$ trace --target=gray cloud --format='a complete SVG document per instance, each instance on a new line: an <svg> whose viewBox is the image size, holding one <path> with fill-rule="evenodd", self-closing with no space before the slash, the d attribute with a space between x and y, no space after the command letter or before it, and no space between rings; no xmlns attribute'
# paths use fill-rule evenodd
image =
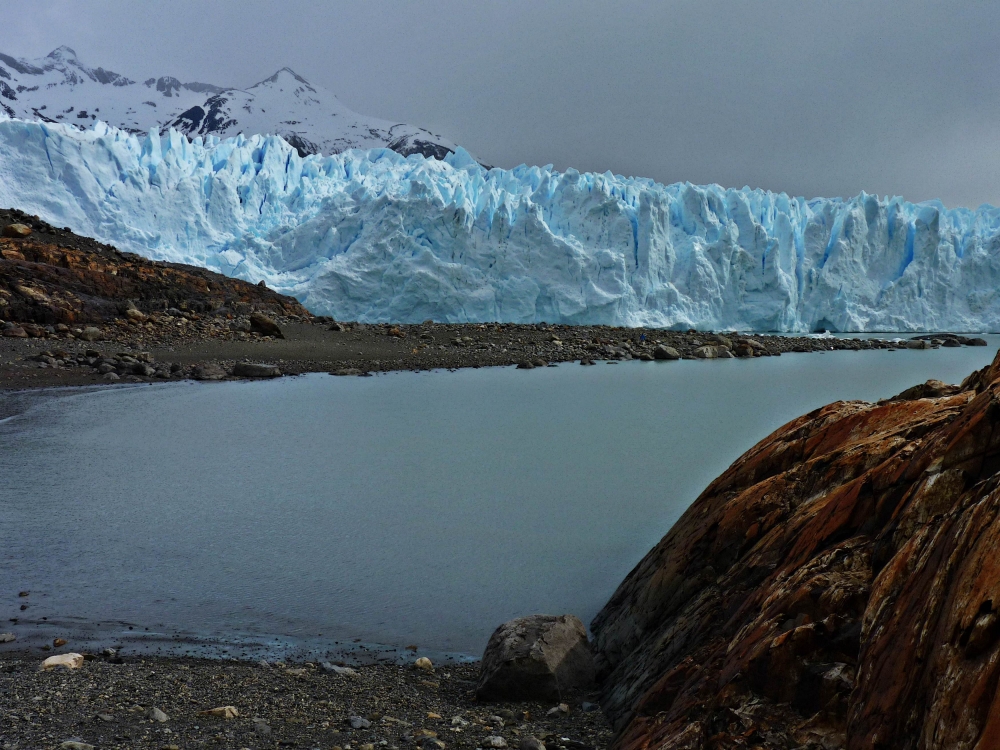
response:
<svg viewBox="0 0 1000 750"><path fill-rule="evenodd" d="M505 167L525 162L652 177L658 180L760 187L802 195L900 194L912 200L939 198L949 205L1000 204L1000 55L1000 6L995 3L869 0L729 0L667 0L612 3L587 0L472 2L461 0L270 1L6 0L0 51L34 58L63 43L75 48L83 61L135 76L166 75L227 85L248 86L287 64L358 111L428 127L464 145L486 161Z"/></svg>

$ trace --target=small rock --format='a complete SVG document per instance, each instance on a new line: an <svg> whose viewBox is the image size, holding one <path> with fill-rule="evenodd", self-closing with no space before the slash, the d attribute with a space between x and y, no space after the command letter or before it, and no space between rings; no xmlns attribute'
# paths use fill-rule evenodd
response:
<svg viewBox="0 0 1000 750"><path fill-rule="evenodd" d="M69 740L61 743L60 747L63 750L95 750L95 746L81 741L73 740Z"/></svg>
<svg viewBox="0 0 1000 750"><path fill-rule="evenodd" d="M146 713L147 717L156 722L163 723L169 721L169 717L161 710L155 707L151 707Z"/></svg>
<svg viewBox="0 0 1000 750"><path fill-rule="evenodd" d="M198 715L226 719L233 719L238 718L239 714L237 708L233 706L224 706L198 712Z"/></svg>
<svg viewBox="0 0 1000 750"><path fill-rule="evenodd" d="M114 721L114 717L110 714L106 713L99 713L94 717L98 720L105 722L110 722Z"/></svg>
<svg viewBox="0 0 1000 750"><path fill-rule="evenodd" d="M272 728L262 719L254 719L254 731L258 734L264 736L269 736L272 732Z"/></svg>
<svg viewBox="0 0 1000 750"><path fill-rule="evenodd" d="M57 648L66 645L68 641L62 638L55 638L53 641L53 647Z"/></svg>
<svg viewBox="0 0 1000 750"><path fill-rule="evenodd" d="M49 657L43 661L42 666L43 670L53 669L59 667L63 667L67 669L77 669L83 666L84 660L83 654L75 653L68 653Z"/></svg>
<svg viewBox="0 0 1000 750"><path fill-rule="evenodd" d="M101 655L110 658L114 658L118 652L113 648L106 648L101 651Z"/></svg>
<svg viewBox="0 0 1000 750"><path fill-rule="evenodd" d="M29 335L26 330L22 327L14 325L9 325L3 328L2 335L6 337L15 338L28 338Z"/></svg>
<svg viewBox="0 0 1000 750"><path fill-rule="evenodd" d="M456 715L451 718L451 726L464 727L469 725L469 721L460 716Z"/></svg>
<svg viewBox="0 0 1000 750"><path fill-rule="evenodd" d="M580 707L582 712L595 712L600 709L600 705L592 702L583 701Z"/></svg>
<svg viewBox="0 0 1000 750"><path fill-rule="evenodd" d="M436 720L440 720L444 718L441 715L434 712L428 712L427 714L427 718L429 719Z"/></svg>
<svg viewBox="0 0 1000 750"><path fill-rule="evenodd" d="M433 672L434 668L432 663L430 659L426 657L419 657L414 663L414 668L429 672Z"/></svg>
<svg viewBox="0 0 1000 750"><path fill-rule="evenodd" d="M360 745L359 746L358 750L374 750L376 746L372 743L364 743Z"/></svg>
<svg viewBox="0 0 1000 750"><path fill-rule="evenodd" d="M101 329L94 327L85 327L79 335L78 338L90 342L99 340L102 335Z"/></svg>
<svg viewBox="0 0 1000 750"><path fill-rule="evenodd" d="M120 376L115 372L108 372L101 376L103 380L111 382L118 381L120 380Z"/></svg>
<svg viewBox="0 0 1000 750"><path fill-rule="evenodd" d="M30 595L30 591L20 591L18 595L19 598L24 598L29 596Z"/></svg>
<svg viewBox="0 0 1000 750"><path fill-rule="evenodd" d="M354 368L342 368L337 370L331 371L329 374L336 376L361 376L361 370Z"/></svg>
<svg viewBox="0 0 1000 750"><path fill-rule="evenodd" d="M530 370L536 368L533 362L526 360L518 363L516 369Z"/></svg>
<svg viewBox="0 0 1000 750"><path fill-rule="evenodd" d="M292 676L304 676L308 671L304 668L292 668L290 669L284 669L285 674Z"/></svg>
<svg viewBox="0 0 1000 750"><path fill-rule="evenodd" d="M536 367L543 367L547 366L547 361L541 358L536 358L530 361Z"/></svg>
<svg viewBox="0 0 1000 750"><path fill-rule="evenodd" d="M8 238L25 238L31 235L32 229L27 225L20 223L13 223L4 227L2 231L2 236Z"/></svg>
<svg viewBox="0 0 1000 750"><path fill-rule="evenodd" d="M234 375L238 377L257 378L272 378L281 377L281 371L277 366L264 364L250 363L243 362L235 364Z"/></svg>
<svg viewBox="0 0 1000 750"><path fill-rule="evenodd" d="M694 354L695 357L703 359L713 359L718 357L718 351L719 347L708 345L704 345L695 349Z"/></svg>
<svg viewBox="0 0 1000 750"><path fill-rule="evenodd" d="M502 737L497 735L486 736L482 742L482 746L486 748L507 748L507 741Z"/></svg>
<svg viewBox="0 0 1000 750"><path fill-rule="evenodd" d="M905 348L910 349L931 349L931 342L924 340L911 340L906 342L905 343Z"/></svg>
<svg viewBox="0 0 1000 750"><path fill-rule="evenodd" d="M977 337L975 338L971 338L966 341L966 346L987 346L987 342L981 338Z"/></svg>
<svg viewBox="0 0 1000 750"><path fill-rule="evenodd" d="M16 641L16 635L11 633L0 633L0 644L8 643Z"/></svg>
<svg viewBox="0 0 1000 750"><path fill-rule="evenodd" d="M371 722L367 719L363 717L354 715L349 717L348 722L353 729L367 729L371 727Z"/></svg>
<svg viewBox="0 0 1000 750"><path fill-rule="evenodd" d="M335 665L329 662L323 662L321 665L324 670L340 676L356 678L360 677L359 673L352 668Z"/></svg>
<svg viewBox="0 0 1000 750"><path fill-rule="evenodd" d="M547 750L545 745L539 738L532 736L528 736L522 738L519 744L519 750Z"/></svg>
<svg viewBox="0 0 1000 750"><path fill-rule="evenodd" d="M549 709L546 713L547 716L550 716L560 714L569 714L569 705L565 703L561 703Z"/></svg>

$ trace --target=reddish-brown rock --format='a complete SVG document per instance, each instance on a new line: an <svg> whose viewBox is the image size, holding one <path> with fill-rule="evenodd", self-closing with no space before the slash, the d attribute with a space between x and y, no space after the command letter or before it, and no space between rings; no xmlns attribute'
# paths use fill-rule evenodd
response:
<svg viewBox="0 0 1000 750"><path fill-rule="evenodd" d="M982 750L1000 745L1000 355L992 366L974 374L958 389L933 382L879 404L841 401L792 421L754 447L712 483L657 546L633 570L591 625L603 680L603 706L619 731L615 746L621 750L758 747L937 748Z"/></svg>

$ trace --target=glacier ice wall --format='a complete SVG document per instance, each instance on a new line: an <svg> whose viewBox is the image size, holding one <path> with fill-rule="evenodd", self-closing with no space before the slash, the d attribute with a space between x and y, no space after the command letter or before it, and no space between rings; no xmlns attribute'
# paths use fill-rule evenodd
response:
<svg viewBox="0 0 1000 750"><path fill-rule="evenodd" d="M711 329L884 331L1000 329L1000 211L992 207L946 210L939 202L916 204L862 194L854 199L804 199L758 190L657 183L650 180L539 167L485 170L461 149L443 162L379 149L302 158L279 137L189 140L176 132L142 139L99 123L89 131L11 119L0 121L0 205L9 205L150 258L201 265L297 296L313 313L364 321L480 321L594 323Z"/></svg>

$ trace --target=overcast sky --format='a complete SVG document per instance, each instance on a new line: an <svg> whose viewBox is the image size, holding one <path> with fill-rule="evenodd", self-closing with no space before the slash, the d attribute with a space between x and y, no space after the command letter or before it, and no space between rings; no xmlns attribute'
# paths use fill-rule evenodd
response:
<svg viewBox="0 0 1000 750"><path fill-rule="evenodd" d="M38 58L63 43L73 47L86 65L110 68L136 79L163 75L230 86L248 86L287 65L359 112L427 127L467 147L484 161L504 168L527 162L650 177L658 180L759 187L807 196L849 196L864 191L922 200L939 198L950 206L1000 201L1000 3L860 0L665 0L604 2L557 0L463 1L339 0L3 0L0 52Z"/></svg>

